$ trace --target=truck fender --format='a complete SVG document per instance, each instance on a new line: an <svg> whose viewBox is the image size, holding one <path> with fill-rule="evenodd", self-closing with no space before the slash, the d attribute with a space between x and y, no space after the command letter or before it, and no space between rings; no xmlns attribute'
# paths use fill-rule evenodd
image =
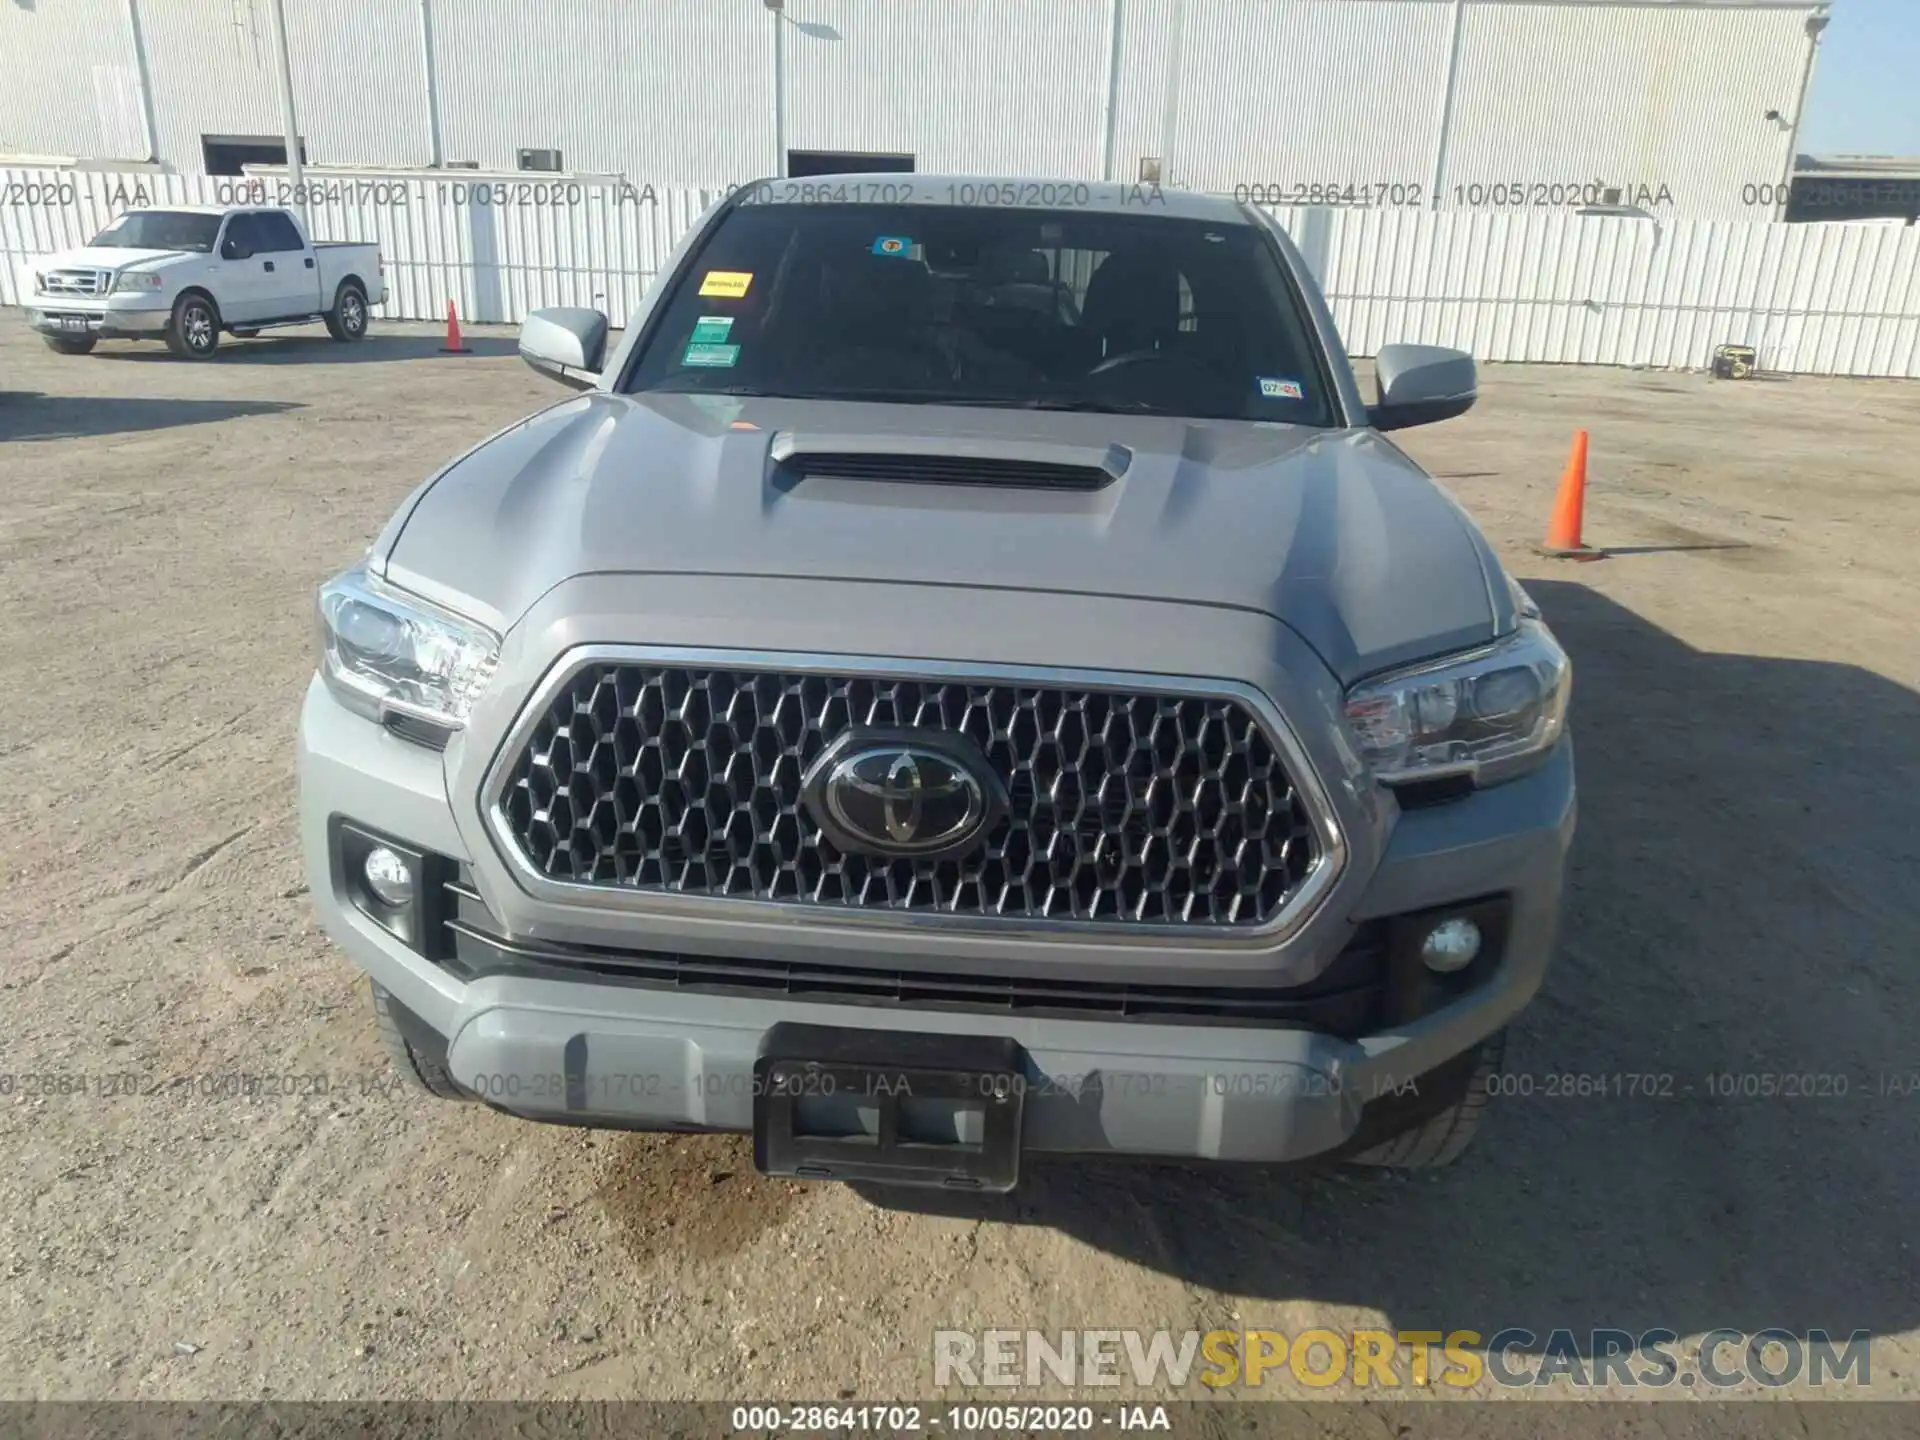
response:
<svg viewBox="0 0 1920 1440"><path fill-rule="evenodd" d="M221 312L220 303L215 295L203 285L196 283L182 286L173 294L173 303L176 307L181 299L189 295L197 295L206 300L212 307L217 321L224 327L225 322Z"/></svg>

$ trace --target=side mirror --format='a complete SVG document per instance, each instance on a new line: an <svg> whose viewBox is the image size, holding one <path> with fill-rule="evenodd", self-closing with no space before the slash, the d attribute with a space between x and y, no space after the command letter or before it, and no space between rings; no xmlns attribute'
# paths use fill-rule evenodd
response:
<svg viewBox="0 0 1920 1440"><path fill-rule="evenodd" d="M596 310L573 307L557 307L533 311L521 325L518 343L520 357L537 371L575 389L592 389L600 378L609 328L608 316Z"/></svg>
<svg viewBox="0 0 1920 1440"><path fill-rule="evenodd" d="M241 242L229 239L224 242L221 250L222 258L230 260L244 260L252 257L253 251Z"/></svg>
<svg viewBox="0 0 1920 1440"><path fill-rule="evenodd" d="M1445 347L1396 343L1380 349L1375 364L1379 400L1368 412L1369 423L1377 430L1387 431L1432 423L1464 414L1477 400L1477 374L1474 360L1467 352Z"/></svg>

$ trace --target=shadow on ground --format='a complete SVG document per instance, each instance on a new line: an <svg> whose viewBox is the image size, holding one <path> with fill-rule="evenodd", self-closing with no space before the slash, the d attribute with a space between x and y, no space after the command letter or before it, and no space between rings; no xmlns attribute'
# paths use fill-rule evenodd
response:
<svg viewBox="0 0 1920 1440"><path fill-rule="evenodd" d="M75 396L12 392L0 395L0 441L19 440L52 441L144 431L220 421L238 417L279 413L304 407L292 402Z"/></svg>
<svg viewBox="0 0 1920 1440"><path fill-rule="evenodd" d="M1920 1186L1920 1045L1913 1040L1913 964L1920 927L1920 830L1911 817L1920 775L1920 695L1853 666L1698 652L1594 591L1571 582L1529 584L1573 656L1582 807L1561 950L1541 998L1515 1024L1507 1071L1535 1092L1500 1100L1474 1151L1453 1169L1405 1178L1352 1171L1035 1164L1014 1195L993 1201L866 1191L875 1202L1055 1228L1101 1250L1230 1295L1376 1306L1401 1328L1573 1330L1617 1329L1903 1331L1920 1323L1920 1272L1912 1237L1911 1199ZM1653 1077L1650 1096L1547 1097L1551 1074ZM1770 1076L1798 1076L1811 1098L1740 1097Z"/></svg>
<svg viewBox="0 0 1920 1440"><path fill-rule="evenodd" d="M377 363L433 357L454 361L467 357L443 354L444 334L392 334L370 333L357 342L337 342L318 330L312 335L268 332L250 340L225 335L214 355L205 361L191 361L172 356L159 341L106 341L86 359L99 360L163 362L181 364ZM509 356L518 354L516 338L466 335L463 342L473 356Z"/></svg>

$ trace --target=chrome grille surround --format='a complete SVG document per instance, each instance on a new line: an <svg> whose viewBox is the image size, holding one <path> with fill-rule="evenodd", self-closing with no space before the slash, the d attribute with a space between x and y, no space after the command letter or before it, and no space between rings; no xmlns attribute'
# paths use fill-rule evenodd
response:
<svg viewBox="0 0 1920 1440"><path fill-rule="evenodd" d="M98 296L108 293L112 277L111 272L89 269L61 269L46 272L42 275L39 293L47 295L84 296Z"/></svg>
<svg viewBox="0 0 1920 1440"><path fill-rule="evenodd" d="M481 787L480 809L495 846L529 893L670 914L922 927L1106 941L1120 937L1274 943L1299 929L1343 870L1347 846L1318 778L1291 729L1265 694L1241 682L1116 672L677 647L596 644L568 651L534 689L496 753ZM1015 807L976 854L952 862L894 860L836 852L798 801L798 774L846 726L916 723L973 733L1015 795ZM1058 757L1063 737L1086 759L1105 744L1075 737L1073 718L1122 712L1147 722L1123 765L1107 765L1090 786ZM712 730L714 694L736 724L754 718L748 741L714 750L693 742L693 721ZM748 789L689 803L687 781L724 792L754 766ZM1158 756L1189 771L1159 778L1128 773ZM1263 855L1258 871L1219 862L1222 854L1245 857L1251 845ZM1076 808L1062 824L1062 782ZM707 755L722 755L717 777Z"/></svg>

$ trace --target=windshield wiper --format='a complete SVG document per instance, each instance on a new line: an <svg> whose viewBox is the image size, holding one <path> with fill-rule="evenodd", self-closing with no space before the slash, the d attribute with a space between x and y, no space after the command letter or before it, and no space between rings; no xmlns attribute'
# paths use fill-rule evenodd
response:
<svg viewBox="0 0 1920 1440"><path fill-rule="evenodd" d="M1103 413L1163 413L1149 402L1137 400L1098 400L1078 398L955 394L914 390L864 389L842 391L772 390L755 386L738 384L712 387L651 387L646 393L702 395L859 403L907 403L962 407Z"/></svg>
<svg viewBox="0 0 1920 1440"><path fill-rule="evenodd" d="M773 398L791 398L758 387L743 385L699 387L650 386L633 394L670 394Z"/></svg>
<svg viewBox="0 0 1920 1440"><path fill-rule="evenodd" d="M788 392L791 398L828 399L853 402L894 403L914 403L969 408L997 408L1031 410L1098 412L1161 413L1150 402L1135 400L1104 401L1067 397L1045 397L877 389L834 393L798 394Z"/></svg>
<svg viewBox="0 0 1920 1440"><path fill-rule="evenodd" d="M774 389L742 384L720 386L654 386L633 393L780 399L807 401L860 401L897 398L893 392L831 392L794 389Z"/></svg>
<svg viewBox="0 0 1920 1440"><path fill-rule="evenodd" d="M1005 399L994 402L1015 408L1050 411L1104 413L1164 413L1149 401L1120 399L1102 400L1082 398L1040 397L1025 399Z"/></svg>

